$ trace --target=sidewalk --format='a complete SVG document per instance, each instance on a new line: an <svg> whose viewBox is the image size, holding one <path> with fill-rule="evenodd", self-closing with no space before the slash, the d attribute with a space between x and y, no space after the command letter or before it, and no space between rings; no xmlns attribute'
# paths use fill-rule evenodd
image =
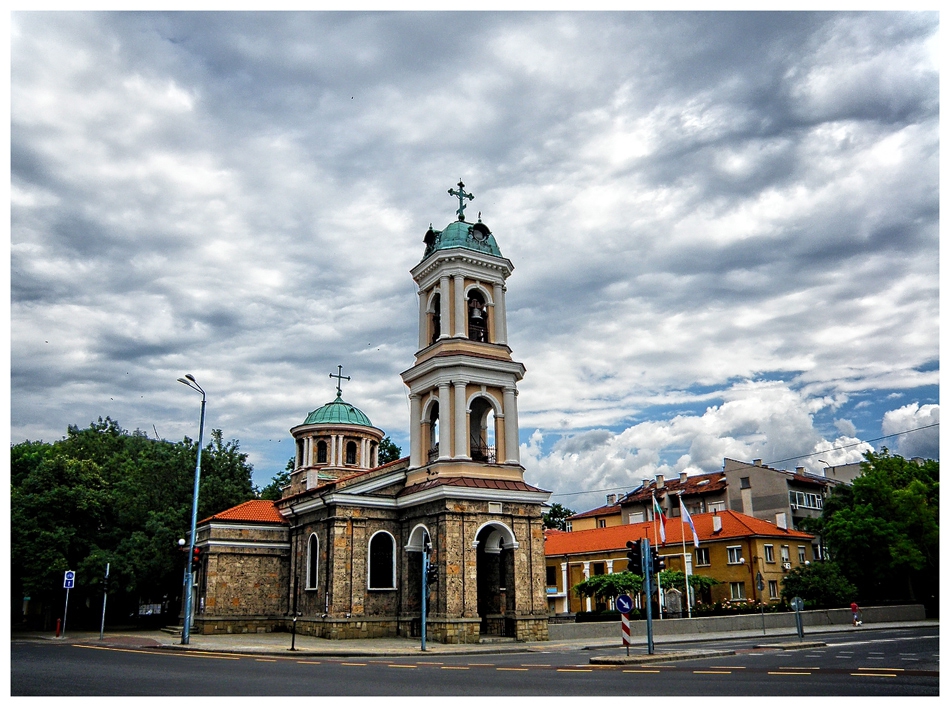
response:
<svg viewBox="0 0 950 707"><path fill-rule="evenodd" d="M542 642L466 644L444 644L428 640L425 653L421 649L421 639L386 638L373 639L332 640L299 635L294 640L295 651L290 651L292 636L288 633L201 635L191 634L189 645L182 645L180 636L159 631L106 632L100 642L98 632L72 632L58 639L51 633L13 633L11 640L55 640L75 644L132 649L158 649L223 653L275 655L301 657L399 657L435 655L468 655L537 652L566 652L590 650L622 649L619 625L616 639L577 639ZM716 649L716 641L762 638L757 648L794 649L799 642L802 648L821 640L821 634L840 633L854 633L856 638L864 631L871 629L939 626L938 620L921 621L867 625L861 627L843 626L810 627L806 630L804 640L800 642L794 629L769 629L764 635L761 630L728 632L690 636L655 637L654 644L657 653L681 656L685 654L704 655ZM631 652L646 653L646 645L631 645ZM690 649L685 644L694 644Z"/></svg>

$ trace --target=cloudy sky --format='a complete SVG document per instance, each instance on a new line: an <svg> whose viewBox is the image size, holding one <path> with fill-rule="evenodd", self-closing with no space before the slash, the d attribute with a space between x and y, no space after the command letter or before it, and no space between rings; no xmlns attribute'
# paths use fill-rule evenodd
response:
<svg viewBox="0 0 950 707"><path fill-rule="evenodd" d="M110 416L126 428L173 440L196 436L199 396L175 381L191 372L208 392L207 426L241 442L263 486L294 452L289 429L335 395L330 373L344 365L344 396L408 451L408 401L399 374L413 363L418 308L409 269L422 259L424 231L451 223L457 203L446 192L461 179L515 270L508 283L509 342L528 370L518 397L526 478L578 511L600 504L607 489L630 489L655 473L716 471L726 457L810 468L858 460L869 439L906 455L938 455L938 14L361 13L274 14L16 13L11 18L11 441L61 439L67 428Z"/></svg>

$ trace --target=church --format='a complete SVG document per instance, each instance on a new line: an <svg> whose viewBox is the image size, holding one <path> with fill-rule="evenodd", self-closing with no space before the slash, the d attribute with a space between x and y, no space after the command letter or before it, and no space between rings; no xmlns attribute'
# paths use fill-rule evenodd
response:
<svg viewBox="0 0 950 707"><path fill-rule="evenodd" d="M342 367L329 377L337 379L336 398L313 411L291 430L296 445L295 466L279 501L252 500L200 521L195 533L200 555L195 581L194 633L289 631L295 616L298 633L333 639L419 636L421 627L424 564L433 567L426 606L426 637L446 643L475 643L502 637L522 641L548 639L548 619L542 510L551 493L526 484L519 456L517 385L526 371L507 345L506 282L514 269L480 215L474 224L465 220L466 201L474 198L461 182L448 193L458 199L457 219L440 231L428 227L421 260L410 272L418 288L418 347L413 364L401 374L410 402L410 456L379 466L378 449L384 435L359 408L343 399Z"/></svg>

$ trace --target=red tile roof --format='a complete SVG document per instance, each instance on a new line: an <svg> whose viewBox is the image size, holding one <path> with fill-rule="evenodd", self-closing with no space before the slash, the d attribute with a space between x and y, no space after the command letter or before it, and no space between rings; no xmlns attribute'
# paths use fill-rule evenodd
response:
<svg viewBox="0 0 950 707"><path fill-rule="evenodd" d="M626 550L626 541L647 537L653 544L659 532L654 536L653 521L571 532L555 531L545 531L545 555L552 556L608 551ZM694 514L692 518L701 543L730 538L757 536L811 540L814 536L798 531L781 529L772 523L733 511L729 510L717 513L722 522L722 530L713 533L713 521L714 513ZM679 518L673 518L666 521L666 542L664 546L682 545L684 524L686 527L686 544L692 545L692 534L688 526Z"/></svg>
<svg viewBox="0 0 950 707"><path fill-rule="evenodd" d="M708 493L719 492L726 490L728 483L725 475L722 471L688 476L683 483L678 477L669 480L665 480L662 488L657 488L655 480L645 481L641 487L622 497L619 502L624 504L649 502L654 491L660 500L667 494L677 494L681 492L684 497L696 496Z"/></svg>
<svg viewBox="0 0 950 707"><path fill-rule="evenodd" d="M256 499L248 501L223 511L203 520L198 524L202 524L212 521L231 521L288 524L284 518L277 510L273 501Z"/></svg>
<svg viewBox="0 0 950 707"><path fill-rule="evenodd" d="M521 481L516 481L462 477L441 477L405 487L396 496L403 496L416 493L440 486L446 486L517 491L544 492L540 489L529 485Z"/></svg>

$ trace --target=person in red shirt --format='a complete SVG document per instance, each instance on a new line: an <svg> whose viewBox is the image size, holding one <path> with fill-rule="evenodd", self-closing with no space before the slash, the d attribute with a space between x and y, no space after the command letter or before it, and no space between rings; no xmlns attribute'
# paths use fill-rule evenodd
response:
<svg viewBox="0 0 950 707"><path fill-rule="evenodd" d="M859 614L860 612L859 607L856 602L852 602L850 606L851 611L853 619L852 620L853 626L860 626L863 622L859 620Z"/></svg>

